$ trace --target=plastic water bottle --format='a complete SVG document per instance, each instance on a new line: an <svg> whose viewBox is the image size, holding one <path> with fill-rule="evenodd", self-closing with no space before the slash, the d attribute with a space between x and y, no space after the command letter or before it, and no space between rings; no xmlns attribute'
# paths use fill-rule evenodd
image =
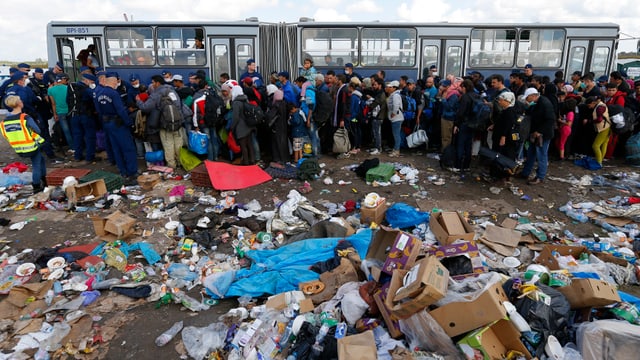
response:
<svg viewBox="0 0 640 360"><path fill-rule="evenodd" d="M34 356L34 360L50 360L50 356L48 351L47 350L47 349L40 347Z"/></svg>
<svg viewBox="0 0 640 360"><path fill-rule="evenodd" d="M185 235L185 226L181 223L180 222L177 229L177 233L180 238L183 238Z"/></svg>
<svg viewBox="0 0 640 360"><path fill-rule="evenodd" d="M608 223L601 219L598 219L594 220L594 222L595 224L600 226L606 231L610 232L614 232L618 231L618 228Z"/></svg>
<svg viewBox="0 0 640 360"><path fill-rule="evenodd" d="M293 352L293 353L289 355L286 359L287 360L296 360L297 358L297 352Z"/></svg>
<svg viewBox="0 0 640 360"><path fill-rule="evenodd" d="M179 321L179 322L174 323L171 328L170 328L161 334L161 335L156 338L155 343L158 347L162 347L168 343L182 330L183 326L183 321Z"/></svg>
<svg viewBox="0 0 640 360"><path fill-rule="evenodd" d="M581 223L585 223L587 222L589 218L583 213L575 211L571 209L569 209L566 211L566 215L571 218Z"/></svg>
<svg viewBox="0 0 640 360"><path fill-rule="evenodd" d="M497 257L495 253L490 250L486 247L481 247L480 250L480 252L488 258L493 261L497 261Z"/></svg>
<svg viewBox="0 0 640 360"><path fill-rule="evenodd" d="M564 230L564 234L568 240L576 241L577 238L575 236L570 230L566 229Z"/></svg>

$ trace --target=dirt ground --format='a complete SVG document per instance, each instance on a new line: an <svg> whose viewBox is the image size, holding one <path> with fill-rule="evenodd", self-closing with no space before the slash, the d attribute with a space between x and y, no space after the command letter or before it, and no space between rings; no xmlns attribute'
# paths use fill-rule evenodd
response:
<svg viewBox="0 0 640 360"><path fill-rule="evenodd" d="M617 196L630 196L634 194L608 187L589 187L584 191L573 191L568 183L547 179L542 185L528 186L525 180L516 179L510 184L500 186L484 181L480 175L482 168L477 165L473 173L461 181L457 175L441 169L437 160L423 151L406 151L403 158L390 158L386 155L379 156L380 162L393 162L412 166L419 170L419 180L414 186L404 183L383 187L372 187L345 167L360 163L369 157L365 152L340 160L326 156L320 158L327 175L333 179L333 185L326 185L320 180L311 183L313 191L305 195L320 208L319 200L341 203L347 200L362 200L367 193L374 191L387 198L388 203L403 202L416 207L418 199L426 209L436 208L453 211L457 210L470 212L472 217L494 218L500 221L511 213L529 211L531 219L564 222L576 236L592 237L593 232L603 234L600 228L590 224L580 224L569 221L557 208L570 200L595 202ZM154 344L154 339L176 321L184 320L184 325L204 326L217 321L217 317L238 304L234 299L225 300L200 314L186 311L175 304L156 308L155 304L142 301L127 301L104 291L101 300L109 302L90 306L87 311L99 315L98 322L102 327L105 342L86 358L117 359L151 359L180 357L173 348L184 354L179 337L160 350ZM79 212L33 210L5 211L0 216L14 222L36 217L20 231L12 231L6 227L0 227L0 238L7 246L4 251L14 254L28 248L34 249L66 243L83 244L97 241L89 215L104 215L114 210ZM245 203L255 199L266 209L273 208L273 198L286 199L288 192L301 186L301 181L276 179L260 185L237 191L236 202ZM155 244L159 252L176 243L160 232L165 221L147 220L144 205L138 201L124 199L119 208L136 218L141 228L157 230L147 241ZM595 174L566 161L551 161L549 169L549 177L569 178ZM638 169L625 166L622 160L610 160L597 174L631 173ZM20 160L4 141L0 141L0 166ZM170 187L180 184L192 186L191 182L167 180L149 196L166 198ZM103 161L85 167L116 172L116 168ZM232 252L230 243L221 243L217 251L228 253ZM434 181L443 178L444 185L433 185ZM180 209L186 209L194 204L180 204ZM352 183L339 186L339 180ZM218 195L217 191L206 189L214 196ZM193 296L200 296L194 289Z"/></svg>

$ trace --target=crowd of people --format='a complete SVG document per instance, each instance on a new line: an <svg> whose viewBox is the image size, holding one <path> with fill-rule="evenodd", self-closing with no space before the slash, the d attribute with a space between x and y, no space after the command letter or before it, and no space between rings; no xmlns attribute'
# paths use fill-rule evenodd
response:
<svg viewBox="0 0 640 360"><path fill-rule="evenodd" d="M72 83L60 63L46 71L37 67L32 73L29 64L19 64L0 88L3 106L11 112L7 120L15 120L30 132L11 129L15 122L5 121L1 130L17 152L32 158L34 165L34 189L44 187L45 162L41 152L52 161L62 161L55 151L64 149L58 143L66 143L74 162L85 164L96 161L96 150L105 149L109 160L129 183L133 183L138 172L137 160L144 158L146 153L161 151L167 166L180 169L180 148L189 145L188 134L193 131L207 134L206 150L200 157L215 161L225 160L244 165L257 164L279 168L300 160L304 153L310 156L330 155L345 159L364 150L375 156L387 151L389 157L400 157L407 146L406 136L417 129L425 130L429 138L428 147L444 154L447 148L454 149L455 159L449 170L463 174L469 172L474 155L473 143L477 142L523 165L520 176L528 178L530 184L539 184L545 180L550 151L561 160L580 154L593 155L598 164L614 155L617 144L623 144L626 134L617 132L609 104L639 111L640 82L628 83L618 71L596 79L594 74L574 72L567 83L561 71L554 79L536 75L531 64L510 75L508 82L499 73L485 77L476 70L461 78L449 74L440 79L436 66L431 66L418 81L405 76L389 81L382 70L369 77L361 77L349 62L339 71L330 70L323 74L315 70L312 58L305 59L297 77L292 78L287 71L273 72L265 78L258 72L254 58L246 61L246 71L236 81L223 72L215 82L201 69L185 76L165 70L151 78L151 84L142 84L138 73L122 79L118 73L102 70L93 48L88 48L83 54L79 81ZM339 127L346 129L349 136L349 148L335 152L333 137ZM491 114L486 124L477 124L477 103L487 104ZM513 172L493 166L491 174L495 180L507 181ZM247 115L247 104L260 108L264 115L257 123ZM49 131L49 119L57 125L58 133ZM40 156L33 157L33 144ZM170 109L178 109L174 116Z"/></svg>

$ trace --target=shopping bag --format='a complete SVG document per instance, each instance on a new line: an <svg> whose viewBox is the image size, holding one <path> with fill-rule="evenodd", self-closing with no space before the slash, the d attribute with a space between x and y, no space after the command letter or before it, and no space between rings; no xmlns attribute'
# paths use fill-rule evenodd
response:
<svg viewBox="0 0 640 360"><path fill-rule="evenodd" d="M426 144L428 141L428 139L426 131L418 128L417 124L413 132L406 137L407 144L409 148L413 148Z"/></svg>
<svg viewBox="0 0 640 360"><path fill-rule="evenodd" d="M189 132L188 141L188 146L191 151L197 154L203 155L208 153L209 136L205 133L193 130Z"/></svg>
<svg viewBox="0 0 640 360"><path fill-rule="evenodd" d="M342 153L346 153L350 151L351 144L350 143L348 132L346 128L338 128L333 136L333 146L332 151L339 154Z"/></svg>

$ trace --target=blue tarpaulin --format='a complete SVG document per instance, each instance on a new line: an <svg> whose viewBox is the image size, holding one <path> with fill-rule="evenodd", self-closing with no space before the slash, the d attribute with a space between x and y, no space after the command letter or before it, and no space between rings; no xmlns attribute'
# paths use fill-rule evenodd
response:
<svg viewBox="0 0 640 360"><path fill-rule="evenodd" d="M317 239L309 239L295 242L274 250L260 250L250 251L246 254L252 261L251 268L238 270L235 279L226 293L225 297L241 296L245 295L255 297L266 295L276 294L287 291L298 290L298 283L319 279L319 274L308 269L314 263L334 257L334 248L342 238L321 238ZM367 229L347 238L353 245L360 257L364 259L371 239L371 230Z"/></svg>

